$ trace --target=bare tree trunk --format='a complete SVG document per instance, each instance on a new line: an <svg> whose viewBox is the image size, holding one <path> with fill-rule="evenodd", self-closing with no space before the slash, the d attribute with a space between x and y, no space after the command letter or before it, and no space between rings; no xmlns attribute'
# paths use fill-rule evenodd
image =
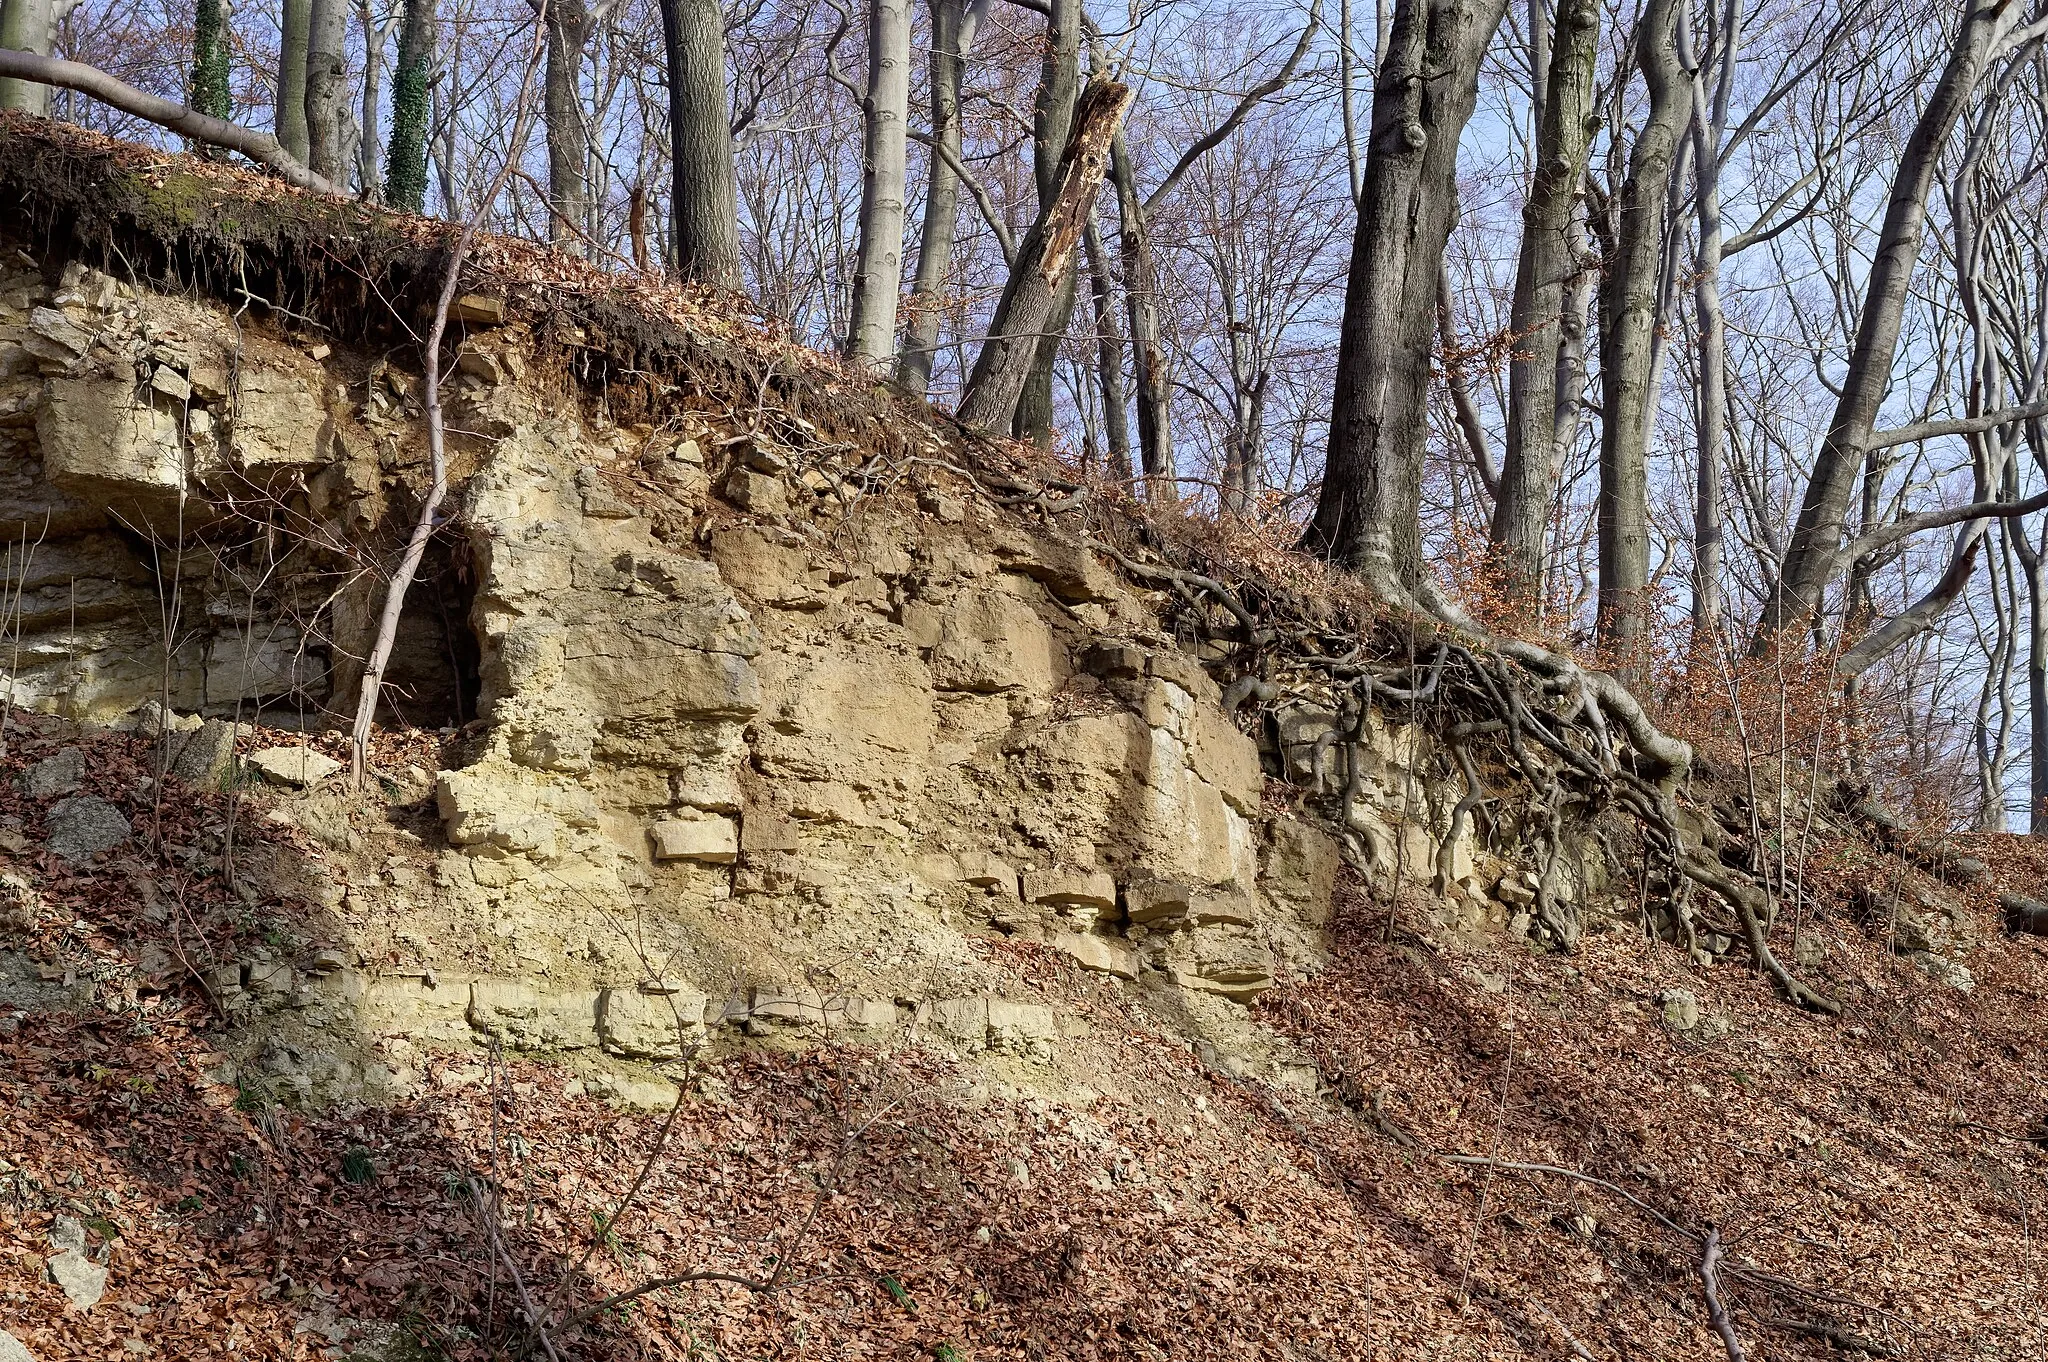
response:
<svg viewBox="0 0 2048 1362"><path fill-rule="evenodd" d="M1022 243L997 308L989 336L978 353L958 414L963 424L991 431L1008 430L1036 355L1037 344L1057 303L1060 281L1072 273L1073 259L1110 160L1110 145L1134 97L1129 87L1113 81L1094 81L1082 96L1058 174L1059 187Z"/></svg>
<svg viewBox="0 0 2048 1362"><path fill-rule="evenodd" d="M933 153L929 165L916 276L898 368L898 382L919 397L928 391L945 305L945 292L953 261L960 182L951 162L959 160L962 144L959 103L965 63L987 0L931 0L932 42L929 69Z"/></svg>
<svg viewBox="0 0 2048 1362"><path fill-rule="evenodd" d="M1131 326L1133 379L1136 391L1140 460L1148 499L1174 497L1175 477L1170 415L1170 392L1159 322L1157 274L1151 252L1148 216L1143 198L1138 194L1131 161L1120 135L1112 143L1112 168L1119 213L1122 268Z"/></svg>
<svg viewBox="0 0 2048 1362"><path fill-rule="evenodd" d="M382 149L379 137L383 74L385 65L384 55L391 25L396 17L387 13L382 22L372 19L369 0L356 0L364 36L365 65L356 161L358 180L363 198L371 202L382 202L382 190L378 172Z"/></svg>
<svg viewBox="0 0 2048 1362"><path fill-rule="evenodd" d="M348 10L346 0L311 0L309 23L306 106L310 162L313 171L339 186L346 181L344 110L347 102L346 49Z"/></svg>
<svg viewBox="0 0 2048 1362"><path fill-rule="evenodd" d="M306 114L310 27L312 0L283 0L279 70L275 109L275 129L278 140L288 153L303 162L310 158L309 132Z"/></svg>
<svg viewBox="0 0 2048 1362"><path fill-rule="evenodd" d="M2028 624L2028 652L2025 666L2029 713L2029 833L2035 837L2048 836L2048 572L2044 572L2044 558L2048 558L2048 519L2043 519L2042 542L2030 541L2024 525L2014 527L2013 539L2027 590Z"/></svg>
<svg viewBox="0 0 2048 1362"><path fill-rule="evenodd" d="M1588 316L1593 306L1597 277L1588 237L1588 227L1584 204L1579 204L1568 224L1569 252L1576 263L1567 278L1559 324L1560 339L1557 357L1553 422L1553 448L1562 459L1577 442L1585 411L1584 394L1587 377L1587 346Z"/></svg>
<svg viewBox="0 0 2048 1362"><path fill-rule="evenodd" d="M1097 375L1102 394L1104 437L1112 475L1120 482L1129 483L1133 477L1124 373L1124 345L1118 323L1112 287L1096 222L1091 214L1084 233L1084 247L1089 271L1098 349Z"/></svg>
<svg viewBox="0 0 2048 1362"><path fill-rule="evenodd" d="M1537 612L1542 608L1546 540L1556 476L1563 452L1557 446L1556 418L1562 325L1569 283L1580 270L1571 231L1591 143L1590 129L1599 19L1598 0L1565 0L1559 11L1544 80L1535 169L1523 217L1523 231L1509 325L1517 340L1510 366L1506 444L1492 530L1511 594ZM1541 0L1532 0L1532 23L1537 18Z"/></svg>
<svg viewBox="0 0 2048 1362"><path fill-rule="evenodd" d="M1720 289L1723 237L1720 197L1721 145L1739 42L1740 7L1736 0L1729 0L1716 56L1720 64L1714 99L1710 105L1703 71L1692 80L1692 134L1698 239L1694 263L1694 302L1699 326L1698 387L1696 398L1697 458L1694 519L1692 628L1695 642L1705 647L1716 637L1720 621L1724 553L1721 490L1726 437L1726 328ZM1680 9L1677 34L1680 64L1691 70L1695 64L1689 11Z"/></svg>
<svg viewBox="0 0 2048 1362"><path fill-rule="evenodd" d="M581 78L584 53L596 24L584 0L532 0L543 9L546 25L546 68L544 77L543 104L549 167L550 240L570 254L587 255L591 201L588 172L589 132Z"/></svg>
<svg viewBox="0 0 2048 1362"><path fill-rule="evenodd" d="M53 52L57 19L53 0L5 0L0 5L0 47L47 57ZM0 81L0 108L16 109L42 117L50 115L51 89L48 85L15 80Z"/></svg>
<svg viewBox="0 0 2048 1362"><path fill-rule="evenodd" d="M1458 143L1476 102L1479 65L1504 14L1506 0L1399 0L1373 98L1371 134L1343 314L1326 469L1307 545L1359 572L1384 598L1400 604L1435 595L1421 564L1419 514L1426 406L1438 273L1452 223Z"/></svg>
<svg viewBox="0 0 2048 1362"><path fill-rule="evenodd" d="M1766 592L1764 609L1752 647L1761 653L1780 629L1814 615L1839 566L1845 518L1881 404L1890 384L1906 303L1924 226L1927 199L1944 147L1990 57L1993 41L2011 16L2012 0L1970 0L1942 75L1903 148L1867 280L1855 338L1833 418L1814 465L1775 588Z"/></svg>
<svg viewBox="0 0 2048 1362"><path fill-rule="evenodd" d="M1650 0L1640 21L1633 46L1650 96L1645 123L1630 151L1628 173L1619 195L1619 223L1612 257L1602 286L1601 373L1603 414L1600 466L1598 636L1614 658L1616 674L1628 685L1639 685L1646 677L1649 553L1646 458L1655 415L1654 336L1659 320L1659 287L1665 251L1665 198L1677 141L1690 109L1675 46L1677 0Z"/></svg>
<svg viewBox="0 0 2048 1362"><path fill-rule="evenodd" d="M1047 45L1033 119L1033 158L1040 210L1044 212L1057 192L1064 149L1073 128L1079 77L1079 55L1082 21L1081 0L1051 0L1047 18ZM1069 273L1058 282L1057 296L1012 423L1014 437L1042 444L1050 443L1053 431L1053 374L1060 346L1071 319L1075 295L1072 253L1067 260Z"/></svg>
<svg viewBox="0 0 2048 1362"><path fill-rule="evenodd" d="M869 57L864 112L865 131L864 168L857 264L853 285L847 350L853 362L879 374L887 372L895 354L897 312L901 293L906 186L906 134L910 79L909 49L911 21L909 0L871 0L869 11Z"/></svg>
<svg viewBox="0 0 2048 1362"><path fill-rule="evenodd" d="M669 122L672 158L671 223L674 264L681 277L737 291L743 287L734 152L727 92L723 12L715 0L660 0L668 74Z"/></svg>

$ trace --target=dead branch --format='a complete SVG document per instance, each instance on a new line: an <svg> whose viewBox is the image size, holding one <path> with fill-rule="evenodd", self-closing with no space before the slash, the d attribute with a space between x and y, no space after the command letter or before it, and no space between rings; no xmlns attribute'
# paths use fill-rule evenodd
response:
<svg viewBox="0 0 2048 1362"><path fill-rule="evenodd" d="M1721 1299L1718 1267L1721 1249L1718 1227L1709 1225L1705 1236L1698 1270L1710 1321L1722 1340L1729 1362L1748 1362L1745 1351Z"/></svg>

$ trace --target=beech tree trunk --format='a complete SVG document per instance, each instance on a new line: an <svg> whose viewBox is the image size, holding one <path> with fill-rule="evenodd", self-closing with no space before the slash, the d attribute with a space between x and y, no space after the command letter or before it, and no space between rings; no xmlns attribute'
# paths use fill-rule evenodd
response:
<svg viewBox="0 0 2048 1362"><path fill-rule="evenodd" d="M5 0L0 6L0 48L47 56L53 52L57 18L53 0ZM37 83L14 80L0 81L0 108L17 109L42 117L49 117L51 103L51 87Z"/></svg>
<svg viewBox="0 0 2048 1362"><path fill-rule="evenodd" d="M591 201L588 176L589 131L581 86L582 59L596 24L584 0L545 0L546 46L543 103L549 169L550 241L575 256L588 254Z"/></svg>
<svg viewBox="0 0 2048 1362"><path fill-rule="evenodd" d="M1059 168L1057 190L1022 242L994 316L990 334L977 355L958 414L963 424L989 431L1009 430L1042 336L1058 301L1060 281L1071 274L1075 255L1106 172L1112 142L1133 99L1132 89L1116 81L1093 81L1080 100L1074 128Z"/></svg>
<svg viewBox="0 0 2048 1362"><path fill-rule="evenodd" d="M1523 216L1523 230L1509 324L1517 340L1510 364L1506 440L1492 532L1506 576L1507 589L1534 613L1542 609L1547 532L1560 457L1556 425L1560 350L1568 286L1581 269L1571 230L1591 143L1590 129L1599 19L1599 0L1564 0L1548 44L1549 67L1538 87L1542 94L1535 170Z"/></svg>
<svg viewBox="0 0 2048 1362"><path fill-rule="evenodd" d="M275 108L275 134L284 149L302 162L310 157L309 133L306 115L309 40L312 0L283 0L279 68Z"/></svg>
<svg viewBox="0 0 2048 1362"><path fill-rule="evenodd" d="M1047 20L1047 45L1033 117L1033 158L1040 210L1044 212L1057 192L1063 153L1073 128L1079 79L1079 58L1082 12L1081 0L1051 0ZM1071 320L1075 296L1074 259L1069 252L1066 275L1058 281L1055 304L1047 320L1012 424L1014 437L1048 445L1053 435L1053 375L1059 348Z"/></svg>
<svg viewBox="0 0 2048 1362"><path fill-rule="evenodd" d="M1438 273L1452 223L1459 138L1475 106L1479 65L1504 14L1506 0L1402 0L1395 6L1383 63L1374 89L1364 182L1342 317L1325 475L1306 544L1358 572L1384 598L1402 604L1435 594L1421 563L1419 516L1426 410Z"/></svg>
<svg viewBox="0 0 2048 1362"><path fill-rule="evenodd" d="M667 63L672 159L672 246L675 268L682 277L735 291L743 289L734 152L727 91L723 12L716 0L660 0Z"/></svg>
<svg viewBox="0 0 2048 1362"><path fill-rule="evenodd" d="M1720 195L1720 157L1740 37L1740 6L1730 0L1720 36L1719 73L1711 102L1703 72L1692 81L1692 135L1697 243L1694 261L1694 303L1699 329L1695 421L1697 433L1691 624L1696 644L1706 646L1717 637L1721 613L1721 580L1725 559L1721 489L1726 440L1727 388L1726 326L1720 291L1723 236ZM1677 32L1680 62L1689 69L1695 65L1689 13L1680 9Z"/></svg>
<svg viewBox="0 0 2048 1362"><path fill-rule="evenodd" d="M909 46L911 22L909 0L871 0L869 11L869 57L864 111L865 133L863 186L856 271L853 286L847 350L852 361L876 373L886 373L895 355L896 319L901 290L906 187L906 136L910 78Z"/></svg>
<svg viewBox="0 0 2048 1362"><path fill-rule="evenodd" d="M1643 72L1650 102L1645 122L1630 150L1627 177L1620 191L1618 231L1601 290L1601 379L1603 414L1600 455L1598 637L1613 658L1616 675L1633 686L1646 676L1645 644L1649 610L1649 535L1646 460L1655 414L1654 335L1660 320L1660 285L1666 245L1665 202L1677 142L1689 113L1689 94L1676 52L1676 16L1679 0L1649 0L1636 32L1635 58Z"/></svg>
<svg viewBox="0 0 2048 1362"><path fill-rule="evenodd" d="M339 185L345 182L344 112L347 101L346 43L348 12L346 0L310 0L305 106L310 167L317 174Z"/></svg>
<svg viewBox="0 0 2048 1362"><path fill-rule="evenodd" d="M1768 592L1752 647L1757 654L1767 650L1778 631L1806 620L1820 609L1824 592L1839 568L1845 519L1883 399L1889 388L1908 294L1924 228L1928 195L1945 145L1988 62L1995 37L2012 17L2013 0L1970 0L1943 72L1904 146L1890 192L1837 405L1815 463L1776 584Z"/></svg>
<svg viewBox="0 0 2048 1362"><path fill-rule="evenodd" d="M930 158L916 275L897 373L898 383L920 398L928 391L943 317L957 229L959 178L948 158L957 162L963 148L959 106L965 63L988 0L977 0L971 7L963 0L931 0L932 41L929 68L933 154Z"/></svg>

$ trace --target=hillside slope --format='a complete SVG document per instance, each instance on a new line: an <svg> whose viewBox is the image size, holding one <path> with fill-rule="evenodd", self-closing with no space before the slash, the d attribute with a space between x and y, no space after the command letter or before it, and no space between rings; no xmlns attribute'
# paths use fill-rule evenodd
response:
<svg viewBox="0 0 2048 1362"><path fill-rule="evenodd" d="M1319 566L1234 546L1228 530L1154 517L1023 452L984 443L693 295L632 289L567 261L495 243L466 285L451 412L459 505L407 610L369 794L326 775L394 545L423 486L418 383L397 335L439 258L436 228L296 196L223 171L0 117L9 271L0 281L0 525L10 538L0 995L0 1327L35 1358L173 1357L1676 1358L1725 1356L1700 1272L1710 1230L1729 1327L1757 1357L2021 1358L2048 1351L2048 1304L2032 1226L2048 1191L2048 1058L2039 1035L2048 942L2002 932L1999 900L2041 898L2043 858L2008 838L1963 848L1922 839L1853 797L1791 804L1810 892L1772 928L1777 951L1844 1008L1836 1020L1782 1002L1717 909L1667 889L1625 824L1578 807L1542 813L1500 753L1482 759L1498 798L1472 806L1445 710L1399 700L1427 689L1433 637L1359 611ZM1379 673L1359 706L1246 666L1257 630L1218 601L1285 599L1291 582ZM1761 820L1704 779L1681 793L1694 838L1739 868Z"/></svg>

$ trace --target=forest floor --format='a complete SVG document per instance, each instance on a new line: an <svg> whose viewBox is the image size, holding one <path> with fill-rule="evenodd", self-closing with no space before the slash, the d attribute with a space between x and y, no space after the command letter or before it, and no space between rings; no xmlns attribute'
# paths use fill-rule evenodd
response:
<svg viewBox="0 0 2048 1362"><path fill-rule="evenodd" d="M552 1312L554 1349L567 1358L1712 1358L1726 1355L1709 1322L1698 1268L1710 1225L1725 1245L1719 1290L1750 1357L2018 1358L2048 1356L2048 1282L2035 1227L2048 1207L2048 940L2001 937L1987 916L1969 994L1933 982L1844 915L1805 920L1819 977L1850 1004L1839 1022L1795 1011L1737 962L1706 969L1629 929L1592 934L1572 957L1439 945L1426 907L1344 890L1328 970L1263 997L1254 1016L1317 1058L1322 1092L1253 1084L1205 1062L1113 985L1038 947L989 942L1024 996L1084 1017L1120 1058L1092 1101L1001 1098L967 1065L922 1044L743 1053L681 1069L684 1098L671 1112L627 1113L583 1095L560 1068L468 1052L437 1057L422 1095L390 1107L291 1111L224 1080L218 1023L180 961L288 927L289 904L233 891L194 854L227 820L224 794L147 798L148 746L114 735L92 744L91 784L138 828L128 853L79 872L41 851L40 808L19 794L21 772L61 740L17 731L0 774L11 980L0 1025L0 1322L36 1359L261 1358L546 1356L522 1322L529 1308ZM70 1307L49 1262L78 1241L67 1274L106 1267L102 1298L86 1313ZM1658 1001L1671 988L1696 998L1702 1023L1674 1031ZM603 1303L644 1283L706 1271L730 1275ZM2016 839L2004 875L2040 875ZM287 835L243 809L246 838Z"/></svg>

